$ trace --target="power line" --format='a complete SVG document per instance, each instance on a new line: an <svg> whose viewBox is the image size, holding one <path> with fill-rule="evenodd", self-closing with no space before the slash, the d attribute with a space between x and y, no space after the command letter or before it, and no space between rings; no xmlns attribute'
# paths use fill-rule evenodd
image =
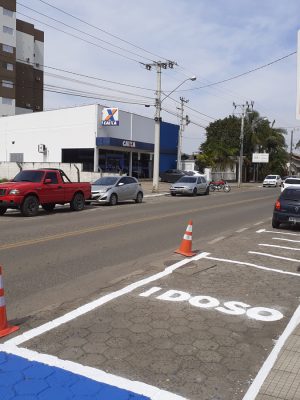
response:
<svg viewBox="0 0 300 400"><path fill-rule="evenodd" d="M131 54L145 59L149 61L154 61L141 55L116 45L110 42L105 41L102 39L98 37L83 31L79 29L74 27L54 18L40 12L23 4L19 2L18 1L18 5L23 7L47 18L63 25L74 30L84 34L94 39L98 40L118 49L127 52Z"/></svg>
<svg viewBox="0 0 300 400"><path fill-rule="evenodd" d="M288 54L282 57L272 61L268 63L253 69L249 70L245 72L226 79L219 81L195 88L178 90L178 92L202 89L203 88L214 86L219 84L227 82L238 78L254 72L256 71L267 67L291 56L297 53L296 51L293 52Z"/></svg>
<svg viewBox="0 0 300 400"><path fill-rule="evenodd" d="M17 13L19 14L34 21L38 22L51 28L55 30L75 38L92 45L114 54L135 62L145 65L146 64L138 60L132 58L120 53L97 44L89 41L73 34L53 26L47 23L27 15L20 12Z"/></svg>
<svg viewBox="0 0 300 400"><path fill-rule="evenodd" d="M165 59L165 57L161 57L161 56L147 50L142 47L137 45L122 38L103 29L89 23L59 8L43 0L37 0L65 14L97 30L123 42L130 45L131 46L150 54L155 57L162 58L160 59Z"/></svg>

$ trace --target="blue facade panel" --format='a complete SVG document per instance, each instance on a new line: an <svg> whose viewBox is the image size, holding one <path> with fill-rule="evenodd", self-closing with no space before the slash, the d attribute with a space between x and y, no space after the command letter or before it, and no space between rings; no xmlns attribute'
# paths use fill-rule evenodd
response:
<svg viewBox="0 0 300 400"><path fill-rule="evenodd" d="M179 126L177 125L165 122L161 122L160 137L160 165L159 172L162 172L168 169L172 169L176 168L177 160L177 150L179 130Z"/></svg>

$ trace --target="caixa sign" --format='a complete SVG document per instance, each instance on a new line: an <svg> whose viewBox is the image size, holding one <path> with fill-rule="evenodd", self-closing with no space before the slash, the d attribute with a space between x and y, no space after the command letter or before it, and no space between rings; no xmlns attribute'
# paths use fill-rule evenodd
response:
<svg viewBox="0 0 300 400"><path fill-rule="evenodd" d="M122 145L124 147L128 147L135 148L136 146L136 145L135 141L125 140L123 140Z"/></svg>
<svg viewBox="0 0 300 400"><path fill-rule="evenodd" d="M279 320L283 318L283 314L279 311L275 309L264 307L252 307L251 305L237 301L227 301L222 304L219 300L213 297L204 295L199 295L193 296L186 292L177 290L169 290L155 297L157 299L162 301L179 302L187 302L191 305L199 309L213 309L224 314L239 316L246 314L250 319L254 319L260 321L270 322ZM139 295L143 297L148 297L162 290L160 287L154 287Z"/></svg>
<svg viewBox="0 0 300 400"><path fill-rule="evenodd" d="M119 112L118 108L104 108L102 111L102 125L105 126L119 126Z"/></svg>

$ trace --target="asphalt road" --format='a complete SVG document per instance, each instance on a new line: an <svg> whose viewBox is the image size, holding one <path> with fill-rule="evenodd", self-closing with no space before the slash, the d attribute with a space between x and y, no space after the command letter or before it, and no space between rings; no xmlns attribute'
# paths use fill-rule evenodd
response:
<svg viewBox="0 0 300 400"><path fill-rule="evenodd" d="M33 315L39 310L50 307L54 308L62 303L76 301L83 297L88 297L123 279L148 272L151 266L160 266L172 259L174 251L179 245L189 219L193 220L193 247L197 250L204 250L210 242L244 226L270 218L273 204L278 193L278 189L248 188L227 193L218 193L194 198L180 197L162 197L148 198L140 205L129 203L112 207L102 206L88 207L85 211L77 213L70 212L68 207L57 209L53 214L46 214L43 210L36 218L24 218L17 212L10 212L0 218L0 263L4 270L6 300L10 318L26 318Z"/></svg>

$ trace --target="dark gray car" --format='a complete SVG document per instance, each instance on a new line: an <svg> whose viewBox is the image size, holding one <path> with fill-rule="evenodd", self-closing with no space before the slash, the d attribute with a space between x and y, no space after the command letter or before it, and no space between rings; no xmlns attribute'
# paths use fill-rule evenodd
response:
<svg viewBox="0 0 300 400"><path fill-rule="evenodd" d="M185 172L181 170L174 169L170 169L166 171L161 173L160 172L161 181L164 182L168 182L172 183L177 181L180 178L185 175Z"/></svg>
<svg viewBox="0 0 300 400"><path fill-rule="evenodd" d="M106 176L99 179L92 183L91 193L91 197L88 201L92 203L104 203L112 205L115 205L119 202L130 200L133 200L137 203L141 203L143 199L143 190L140 184L136 178L128 176Z"/></svg>

